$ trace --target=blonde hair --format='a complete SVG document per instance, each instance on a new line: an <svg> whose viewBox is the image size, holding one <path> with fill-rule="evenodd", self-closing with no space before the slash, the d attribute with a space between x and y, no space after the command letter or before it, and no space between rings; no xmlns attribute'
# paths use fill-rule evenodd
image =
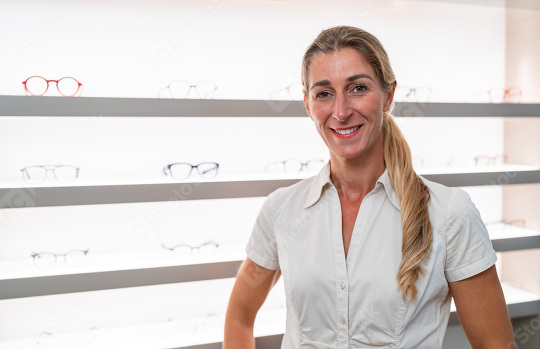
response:
<svg viewBox="0 0 540 349"><path fill-rule="evenodd" d="M415 300L417 292L415 283L424 271L421 264L431 251L432 239L432 227L429 219L428 204L431 196L427 187L413 169L410 149L393 116L385 112L383 118L384 160L390 180L400 202L402 222L402 258L396 278L404 300L408 299ZM319 53L325 53L334 52L346 47L356 49L373 68L383 91L388 92L397 82L387 54L379 40L371 34L358 28L347 26L338 26L322 31L305 52L302 63L302 80L304 95L308 96L308 70L312 58Z"/></svg>

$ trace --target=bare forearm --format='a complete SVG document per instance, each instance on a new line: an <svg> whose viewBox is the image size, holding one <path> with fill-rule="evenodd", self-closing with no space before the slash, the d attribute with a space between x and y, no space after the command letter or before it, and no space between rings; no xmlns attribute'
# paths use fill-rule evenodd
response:
<svg viewBox="0 0 540 349"><path fill-rule="evenodd" d="M223 345L223 349L255 349L255 342L253 334L253 327L247 326L239 321L231 318L227 318L225 324L225 333Z"/></svg>

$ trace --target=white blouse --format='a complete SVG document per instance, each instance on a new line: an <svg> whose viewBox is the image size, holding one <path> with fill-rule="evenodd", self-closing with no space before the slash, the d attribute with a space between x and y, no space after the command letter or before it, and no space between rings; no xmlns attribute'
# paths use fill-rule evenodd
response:
<svg viewBox="0 0 540 349"><path fill-rule="evenodd" d="M491 267L497 258L481 216L467 193L460 188L450 188L422 178L430 191L429 215L433 229L432 250L422 265L426 273L416 281L417 291L416 301L403 302L396 278L401 258L402 235L400 205L386 170L378 180L374 189L363 198L355 223L347 258L345 259L342 235L341 208L338 194L330 179L330 166L328 162L318 175L301 181L291 186L279 189L270 194L261 209L246 249L247 256L257 264L271 270L281 269L285 287L287 311L286 328L281 349L309 348L320 349L371 348L428 349L441 348L450 313L451 298L448 283L468 278Z"/></svg>

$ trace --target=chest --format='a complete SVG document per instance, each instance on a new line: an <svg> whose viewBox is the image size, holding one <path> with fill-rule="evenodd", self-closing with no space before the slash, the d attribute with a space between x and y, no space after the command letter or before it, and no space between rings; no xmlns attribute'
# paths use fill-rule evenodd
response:
<svg viewBox="0 0 540 349"><path fill-rule="evenodd" d="M347 257L349 248L358 214L362 202L348 202L344 200L341 200L341 218L342 226L341 228L345 257Z"/></svg>

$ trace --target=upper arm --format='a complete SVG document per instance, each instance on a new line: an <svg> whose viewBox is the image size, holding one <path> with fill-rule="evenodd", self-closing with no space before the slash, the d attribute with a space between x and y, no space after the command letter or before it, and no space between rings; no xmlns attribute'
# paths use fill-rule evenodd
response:
<svg viewBox="0 0 540 349"><path fill-rule="evenodd" d="M228 314L238 320L245 321L245 325L252 326L258 311L266 299L273 286L277 283L281 274L280 270L269 270L258 265L248 257L242 264L237 274L236 279L230 299L229 303Z"/></svg>
<svg viewBox="0 0 540 349"><path fill-rule="evenodd" d="M446 250L445 273L446 278L449 282L453 282L466 279L484 271L495 264L497 257L492 245L487 229L478 210L467 193L461 189L455 188L450 199L446 222Z"/></svg>
<svg viewBox="0 0 540 349"><path fill-rule="evenodd" d="M449 283L450 291L454 299L459 319L470 343L473 349L479 348L500 349L513 348L514 338L513 332L501 286L497 275L495 265L478 274L466 279Z"/></svg>

